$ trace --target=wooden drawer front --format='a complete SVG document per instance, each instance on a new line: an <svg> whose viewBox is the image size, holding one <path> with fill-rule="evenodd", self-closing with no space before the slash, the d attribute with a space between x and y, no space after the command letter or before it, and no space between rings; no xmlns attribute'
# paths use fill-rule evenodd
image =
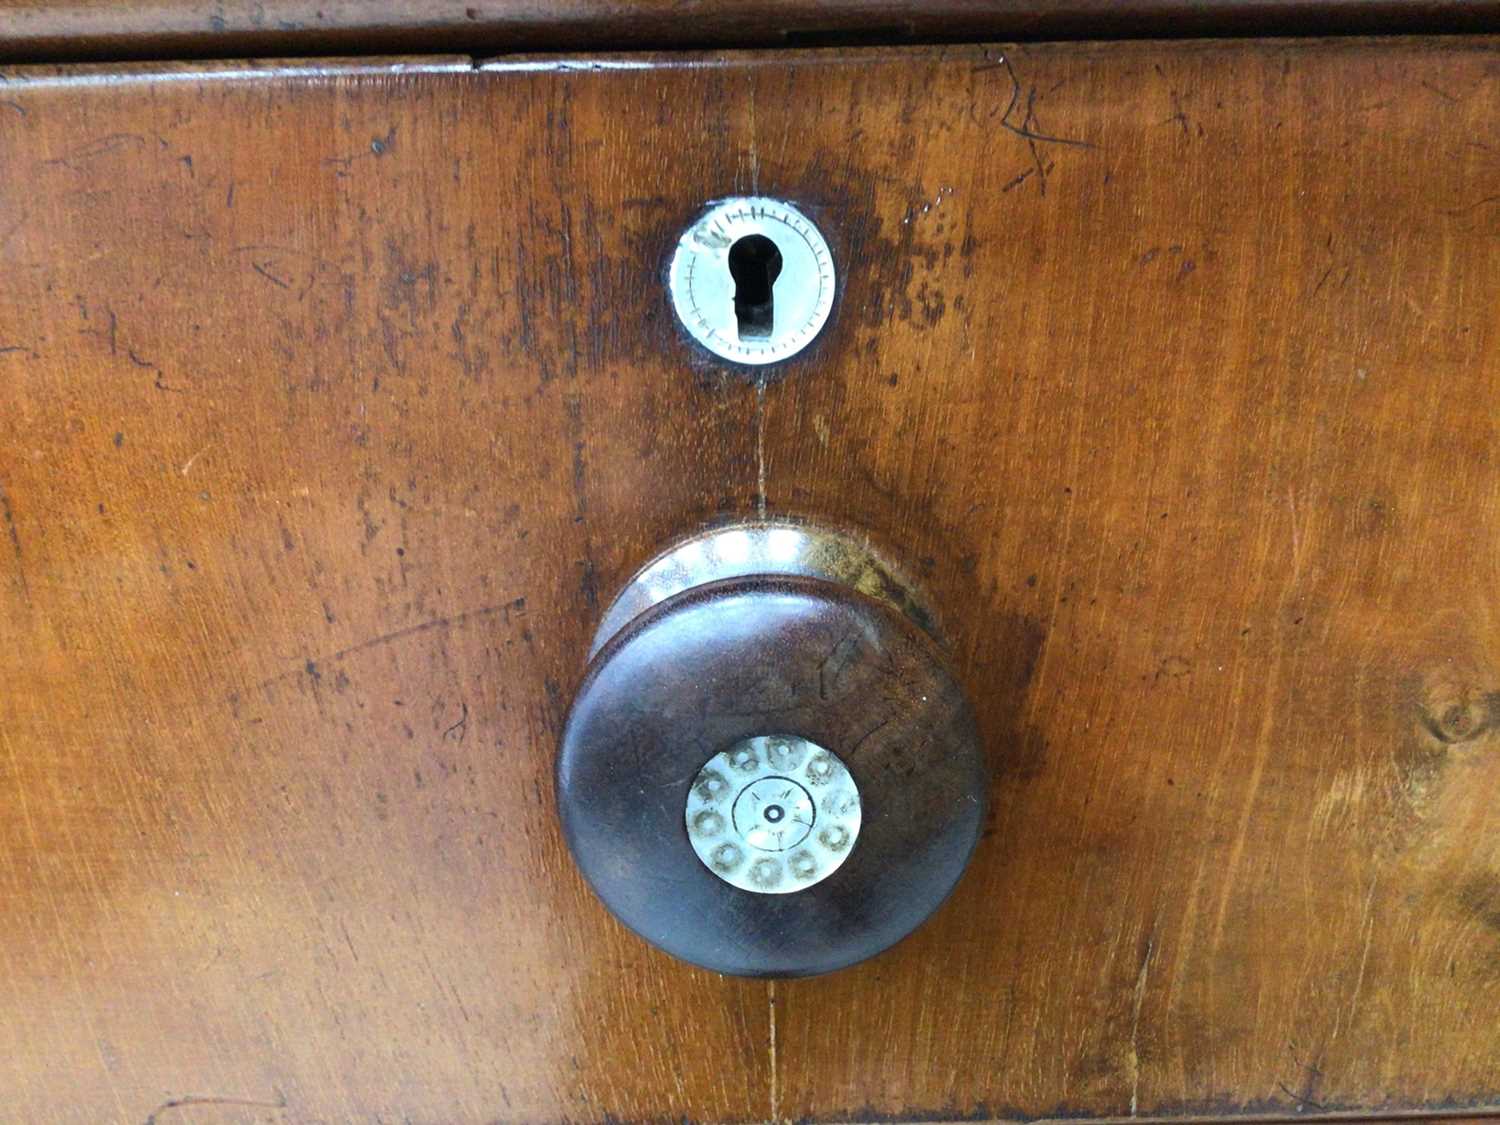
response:
<svg viewBox="0 0 1500 1125"><path fill-rule="evenodd" d="M0 893L0 1094L17 1121L417 1121L1163 1115L1429 1109L1500 1104L1500 747L1496 384L1500 369L1500 56L1486 40L934 48L471 64L466 60L10 72L0 90ZM825 978L772 985L716 977L659 955L613 922L578 879L556 828L551 756L602 600L665 540L710 521L764 509L869 529L921 572L980 720L995 772L992 824L958 893L915 937L869 964ZM820 223L842 272L833 320L810 352L762 381L711 364L679 335L660 280L674 238L707 199L752 190L794 200Z"/></svg>

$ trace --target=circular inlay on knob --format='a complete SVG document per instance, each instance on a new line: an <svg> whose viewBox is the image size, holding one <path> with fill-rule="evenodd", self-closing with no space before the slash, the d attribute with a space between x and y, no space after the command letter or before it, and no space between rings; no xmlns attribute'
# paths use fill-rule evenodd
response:
<svg viewBox="0 0 1500 1125"><path fill-rule="evenodd" d="M830 971L872 956L904 937L936 909L958 880L979 837L985 796L985 770L973 719L911 586L861 540L793 524L763 522L723 528L677 544L642 570L621 593L599 627L596 648L567 720L557 762L558 800L566 839L587 881L614 914L643 937L678 957L724 973L755 976L797 976Z"/></svg>
<svg viewBox="0 0 1500 1125"><path fill-rule="evenodd" d="M794 734L751 737L716 755L699 772L687 795L685 819L689 842L708 869L733 886L756 893L781 894L803 890L832 875L847 858L860 830L861 816L857 785L844 764L831 752Z"/></svg>

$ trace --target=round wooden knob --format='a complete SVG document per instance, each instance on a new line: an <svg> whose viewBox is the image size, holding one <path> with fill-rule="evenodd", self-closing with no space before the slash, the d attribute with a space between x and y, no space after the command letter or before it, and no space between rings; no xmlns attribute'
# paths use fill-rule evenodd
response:
<svg viewBox="0 0 1500 1125"><path fill-rule="evenodd" d="M874 955L900 940L931 914L956 884L977 842L983 816L986 774L971 712L905 583L856 541L788 525L760 524L711 532L667 552L638 575L607 614L593 656L566 723L557 764L558 800L567 841L588 882L612 912L639 935L680 958L719 972L750 976L799 976L835 970Z"/></svg>

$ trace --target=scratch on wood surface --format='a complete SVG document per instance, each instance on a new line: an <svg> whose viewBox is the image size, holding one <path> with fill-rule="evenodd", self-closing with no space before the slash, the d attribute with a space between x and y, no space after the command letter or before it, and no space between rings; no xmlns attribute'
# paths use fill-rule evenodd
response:
<svg viewBox="0 0 1500 1125"><path fill-rule="evenodd" d="M1378 881L1377 877L1372 877L1365 904L1364 937L1358 971L1350 1002L1349 1020L1352 1025L1356 1016L1372 942L1374 929L1374 898Z"/></svg>
<svg viewBox="0 0 1500 1125"><path fill-rule="evenodd" d="M779 1082L777 1052L776 1003L775 980L768 982L769 1063L770 1077L770 1116L773 1123L780 1122L779 1103Z"/></svg>
<svg viewBox="0 0 1500 1125"><path fill-rule="evenodd" d="M1036 105L1039 99L1036 86L1024 87L1008 54L1000 53L993 61L974 68L976 72L999 69L1004 71L1010 85L1008 101L997 122L1000 127L1025 141L1032 160L1040 195L1046 195L1047 179L1054 165L1043 158L1041 146L1051 144L1088 149L1095 147L1094 143L1082 139L1051 135L1043 132L1036 115ZM1018 123L1014 118L1017 109L1022 107L1023 88L1025 90L1024 115ZM1020 179L1012 181L1010 188L1019 183Z"/></svg>
<svg viewBox="0 0 1500 1125"><path fill-rule="evenodd" d="M1355 767L1334 777L1320 795L1309 819L1309 835L1313 838L1321 838L1347 829L1348 823L1365 804L1373 787L1368 772L1362 767Z"/></svg>
<svg viewBox="0 0 1500 1125"><path fill-rule="evenodd" d="M1292 570L1291 581L1295 582L1301 573L1303 556L1302 549L1302 541L1297 510L1295 490L1294 486L1289 483L1287 489L1290 524L1292 556Z"/></svg>
<svg viewBox="0 0 1500 1125"><path fill-rule="evenodd" d="M764 376L757 379L755 424L756 428L757 485L757 512L760 519L765 519L767 511L766 481L765 434L766 400L766 382Z"/></svg>
<svg viewBox="0 0 1500 1125"><path fill-rule="evenodd" d="M748 112L749 120L748 137L751 184L751 195L758 194L758 157L756 145L756 124L755 91L757 76L756 68L747 68L747 78L749 82Z"/></svg>
<svg viewBox="0 0 1500 1125"><path fill-rule="evenodd" d="M147 146L145 137L136 133L118 132L97 138L58 157L42 160L41 166L62 166L74 172L84 172L83 166L99 157L131 148L139 150Z"/></svg>
<svg viewBox="0 0 1500 1125"><path fill-rule="evenodd" d="M1449 216L1461 216L1495 203L1500 203L1500 193L1486 196L1468 204L1439 212Z"/></svg>
<svg viewBox="0 0 1500 1125"><path fill-rule="evenodd" d="M259 1108L280 1110L286 1108L285 1098L280 1096L274 1101L229 1097L187 1095L182 1097L169 1099L158 1106L146 1117L143 1125L157 1125L164 1114L180 1109L185 1109L197 1106L223 1106L247 1108Z"/></svg>
<svg viewBox="0 0 1500 1125"><path fill-rule="evenodd" d="M0 517L5 524L12 546L16 562L16 574L23 597L29 602L30 598L29 586L25 572L22 544L16 526L8 494L2 484L0 484Z"/></svg>
<svg viewBox="0 0 1500 1125"><path fill-rule="evenodd" d="M1136 1117L1138 1110L1138 1098L1140 1074L1138 1043L1140 1021L1150 965L1154 950L1154 936L1148 939L1144 955L1139 969L1134 991L1131 1034L1127 1062L1131 1085L1129 1116Z"/></svg>
<svg viewBox="0 0 1500 1125"><path fill-rule="evenodd" d="M190 471L194 463L205 453L212 448L212 442L199 450L187 459L181 468L181 475L186 476Z"/></svg>
<svg viewBox="0 0 1500 1125"><path fill-rule="evenodd" d="M1276 703L1283 699L1283 676L1287 671L1287 638L1278 631L1260 677L1263 689L1259 724L1254 738L1252 756L1235 834L1222 870L1220 891L1211 942L1215 951L1220 947L1228 922L1229 912L1254 821L1254 812L1275 740L1276 727L1285 710ZM1288 579L1280 580L1281 593L1277 603L1278 613L1285 610L1296 593L1297 574L1304 546L1302 534L1310 528L1301 526L1297 518L1293 491L1289 489L1292 549L1294 572ZM1258 556L1254 565L1257 590L1267 590L1276 576L1270 560L1274 538L1270 530L1274 516L1268 511L1263 514L1258 533ZM1248 669L1242 665L1234 680L1235 717L1223 744L1229 748L1235 744L1240 706ZM1296 651L1290 657L1295 665Z"/></svg>
<svg viewBox="0 0 1500 1125"><path fill-rule="evenodd" d="M517 598L507 602L483 606L446 617L439 618L376 636L338 650L307 660L303 666L259 682L255 687L259 690L287 680L303 676L317 677L319 664L336 662L369 649L394 643L432 630L458 627L480 618L524 609L525 598Z"/></svg>

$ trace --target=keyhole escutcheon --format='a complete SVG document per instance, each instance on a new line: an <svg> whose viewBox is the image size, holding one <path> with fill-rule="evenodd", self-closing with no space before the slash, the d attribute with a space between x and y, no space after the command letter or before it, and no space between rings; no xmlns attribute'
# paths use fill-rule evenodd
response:
<svg viewBox="0 0 1500 1125"><path fill-rule="evenodd" d="M682 329L712 355L740 364L757 366L784 361L807 347L828 321L834 304L836 279L830 247L812 221L789 202L765 197L730 197L714 203L680 235L666 276L671 300Z"/></svg>

